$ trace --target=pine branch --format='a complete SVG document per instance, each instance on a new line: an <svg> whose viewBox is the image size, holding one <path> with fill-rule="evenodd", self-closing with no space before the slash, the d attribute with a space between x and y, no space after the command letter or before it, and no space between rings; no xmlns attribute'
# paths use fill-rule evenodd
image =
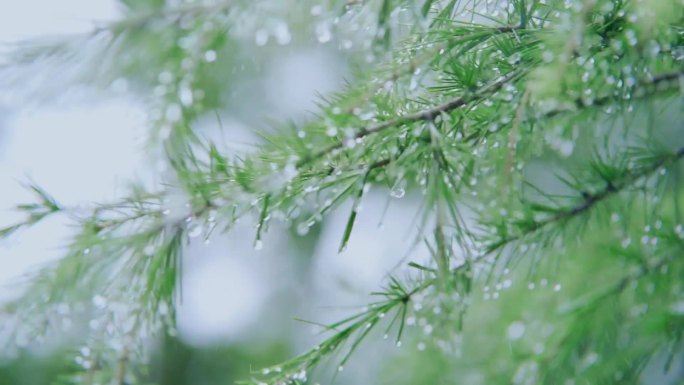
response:
<svg viewBox="0 0 684 385"><path fill-rule="evenodd" d="M405 115L386 121L363 128L356 132L351 139L359 139L375 133L383 131L390 128L407 124L418 121L428 121L432 120L444 112L448 112L455 109L466 106L468 103L476 101L499 90L503 86L513 81L523 74L518 71L514 71L501 77L495 81L483 87L472 94L461 96L434 107L428 109ZM340 141L314 154L297 162L297 167L301 168L345 146L345 141Z"/></svg>
<svg viewBox="0 0 684 385"><path fill-rule="evenodd" d="M657 94L675 90L680 86L675 82L684 76L684 71L674 71L657 75L651 79L640 83L633 92L634 98L644 99ZM581 98L575 99L572 103L575 109L555 109L544 114L543 119L553 118L558 115L580 111L585 109L601 107L613 104L616 100L615 96L607 95L596 100L591 104L587 104Z"/></svg>
<svg viewBox="0 0 684 385"><path fill-rule="evenodd" d="M631 186L635 183L650 176L662 167L672 164L684 158L684 146L672 154L666 155L635 173L628 173L614 180L606 180L606 186L597 192L592 193L584 191L581 194L583 199L578 205L560 209L552 216L544 220L535 222L526 228L522 233L504 238L486 248L486 254L490 254L513 242L524 238L554 223L563 222L578 216L588 211L595 206L610 197L618 194Z"/></svg>

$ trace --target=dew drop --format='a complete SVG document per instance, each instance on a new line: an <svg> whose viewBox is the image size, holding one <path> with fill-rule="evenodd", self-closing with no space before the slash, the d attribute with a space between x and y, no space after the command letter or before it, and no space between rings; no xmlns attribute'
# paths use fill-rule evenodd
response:
<svg viewBox="0 0 684 385"><path fill-rule="evenodd" d="M524 323L520 321L513 321L515 322L511 323L507 329L507 338L510 340L516 340L522 337L524 333L526 328Z"/></svg>
<svg viewBox="0 0 684 385"><path fill-rule="evenodd" d="M281 21L276 27L274 33L275 33L276 41L281 45L285 45L289 44L292 38L289 28L287 24Z"/></svg>
<svg viewBox="0 0 684 385"><path fill-rule="evenodd" d="M95 295L92 300L93 304L98 308L100 309L104 309L107 305L107 301L106 298L100 295Z"/></svg>
<svg viewBox="0 0 684 385"><path fill-rule="evenodd" d="M260 29L256 31L255 36L255 43L259 46L263 46L267 44L269 37L269 35L267 31L263 29Z"/></svg>
<svg viewBox="0 0 684 385"><path fill-rule="evenodd" d="M152 245L147 245L143 250L143 254L146 256L151 256L153 255L155 251L155 247Z"/></svg>
<svg viewBox="0 0 684 385"><path fill-rule="evenodd" d="M329 42L332 38L332 34L329 27L327 23L323 22L318 24L317 24L315 28L315 32L317 40L320 43L325 43Z"/></svg>
<svg viewBox="0 0 684 385"><path fill-rule="evenodd" d="M210 63L216 61L217 57L217 55L216 51L212 50L208 50L207 52L206 50L204 57L205 61Z"/></svg>
<svg viewBox="0 0 684 385"><path fill-rule="evenodd" d="M189 87L185 86L180 89L178 93L179 99L180 100L182 105L187 107L191 105L193 105L192 104L194 100L192 91Z"/></svg>
<svg viewBox="0 0 684 385"><path fill-rule="evenodd" d="M310 228L308 224L309 223L303 222L299 224L298 223L296 230L297 234L301 236L304 236L308 234L310 229Z"/></svg>
<svg viewBox="0 0 684 385"><path fill-rule="evenodd" d="M198 236L202 234L203 230L202 226L199 224L192 224L188 230L188 236L192 238L198 237Z"/></svg>
<svg viewBox="0 0 684 385"><path fill-rule="evenodd" d="M181 107L177 104L175 103L171 103L167 108L165 113L165 117L168 122L174 123L179 121L182 117L182 111Z"/></svg>

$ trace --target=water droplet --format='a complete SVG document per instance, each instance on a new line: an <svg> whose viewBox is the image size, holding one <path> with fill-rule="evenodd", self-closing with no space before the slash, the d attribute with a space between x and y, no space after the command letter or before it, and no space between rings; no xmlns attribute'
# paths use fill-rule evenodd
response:
<svg viewBox="0 0 684 385"><path fill-rule="evenodd" d="M162 71L158 76L158 81L163 84L168 84L172 82L174 78L173 74L167 71Z"/></svg>
<svg viewBox="0 0 684 385"><path fill-rule="evenodd" d="M559 283L555 285L553 289L553 290L557 292L561 290L561 284Z"/></svg>
<svg viewBox="0 0 684 385"><path fill-rule="evenodd" d="M298 223L296 230L297 234L301 236L307 235L310 229L310 228L308 224L309 223L303 222L299 224Z"/></svg>
<svg viewBox="0 0 684 385"><path fill-rule="evenodd" d="M516 340L522 337L524 333L526 328L524 323L520 321L513 321L515 322L511 323L507 329L507 338L510 340Z"/></svg>
<svg viewBox="0 0 684 385"><path fill-rule="evenodd" d="M318 16L322 14L323 12L323 7L320 5L316 5L311 8L310 12L312 16Z"/></svg>
<svg viewBox="0 0 684 385"><path fill-rule="evenodd" d="M672 304L670 307L670 311L674 314L679 315L684 315L684 300Z"/></svg>
<svg viewBox="0 0 684 385"><path fill-rule="evenodd" d="M531 290L533 290L535 288L535 284L531 282L528 285L528 289Z"/></svg>
<svg viewBox="0 0 684 385"><path fill-rule="evenodd" d="M192 105L193 101L194 101L192 89L191 91L190 87L185 86L180 88L178 92L179 99L182 105L187 107L191 105Z"/></svg>
<svg viewBox="0 0 684 385"><path fill-rule="evenodd" d="M424 351L426 348L426 344L422 342L421 342L417 344L417 349L420 351Z"/></svg>
<svg viewBox="0 0 684 385"><path fill-rule="evenodd" d="M190 238L194 238L197 237L202 234L203 230L203 228L200 224L194 223L196 224L191 225L188 230L188 233L187 233Z"/></svg>
<svg viewBox="0 0 684 385"><path fill-rule="evenodd" d="M405 180L404 182L403 180L399 182L391 189L390 194L391 197L399 199L405 196L405 190L404 185L405 187Z"/></svg>
<svg viewBox="0 0 684 385"><path fill-rule="evenodd" d="M324 22L323 22L316 24L315 31L316 37L319 43L325 43L329 42L332 38L332 34L329 27L328 23Z"/></svg>
<svg viewBox="0 0 684 385"><path fill-rule="evenodd" d="M283 22L281 22L276 25L274 33L277 42L281 45L285 45L289 44L292 38L288 25Z"/></svg>
<svg viewBox="0 0 684 385"><path fill-rule="evenodd" d="M589 352L585 358L584 357L583 363L585 367L588 367L596 363L599 359L599 355L595 352Z"/></svg>
<svg viewBox="0 0 684 385"><path fill-rule="evenodd" d="M260 240L256 240L254 243L254 249L257 250L262 250L263 248L263 242Z"/></svg>
<svg viewBox="0 0 684 385"><path fill-rule="evenodd" d="M342 372L344 369L344 368L341 364L338 368L338 372Z"/></svg>
<svg viewBox="0 0 684 385"><path fill-rule="evenodd" d="M92 300L93 304L98 308L100 309L104 309L107 305L107 299L100 295L95 295Z"/></svg>
<svg viewBox="0 0 684 385"><path fill-rule="evenodd" d="M208 50L207 52L206 50L204 57L205 61L210 63L216 61L217 57L217 55L216 51L212 50Z"/></svg>
<svg viewBox="0 0 684 385"><path fill-rule="evenodd" d="M269 35L267 31L263 29L260 29L256 31L255 36L255 43L259 46L263 46L267 44L269 37Z"/></svg>
<svg viewBox="0 0 684 385"><path fill-rule="evenodd" d="M173 123L178 122L182 117L182 111L181 107L177 104L175 103L171 103L167 108L165 113L165 117L168 122Z"/></svg>
<svg viewBox="0 0 684 385"><path fill-rule="evenodd" d="M146 245L143 250L143 254L146 256L151 256L153 255L155 251L155 247L152 245Z"/></svg>

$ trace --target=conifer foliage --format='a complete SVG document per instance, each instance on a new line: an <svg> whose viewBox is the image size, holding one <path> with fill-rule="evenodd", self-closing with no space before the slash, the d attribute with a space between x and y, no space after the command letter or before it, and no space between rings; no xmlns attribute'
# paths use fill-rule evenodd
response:
<svg viewBox="0 0 684 385"><path fill-rule="evenodd" d="M420 229L416 242L427 245L432 258L426 265L409 259L383 283L364 309L325 327L322 342L291 359L254 372L245 384L327 383L368 341L385 337L406 352L386 363L384 382L396 384L596 384L683 380L679 370L684 352L684 226L681 185L684 147L684 3L680 0L466 0L254 1L225 0L193 1L121 0L127 14L120 21L99 26L88 35L41 42L27 42L11 52L0 71L2 85L16 87L30 79L31 94L48 94L46 81L58 73L63 81L108 90L109 83L125 80L149 108L149 146L160 148L172 172L155 188L134 187L126 197L74 213L37 185L31 185L36 200L16 207L27 219L0 231L5 238L52 215L71 215L80 227L64 257L36 273L22 297L2 308L3 319L12 320L12 343L24 347L61 331L65 313L89 320L83 348L74 352L78 366L62 380L77 384L140 384L148 353L143 337L173 333L184 247L216 232L229 232L237 220L255 220L254 245L258 250L272 222L284 224L303 234L344 203L353 202L338 248L343 251L353 239L358 208L371 187L397 199L410 194L421 198L420 212L406 224ZM289 44L297 39L331 42L349 54L355 72L341 92L322 96L315 116L305 121L274 123L256 147L242 152L226 151L194 130L197 121L226 106L230 79L243 74L232 66L242 45ZM170 207L170 197L186 196L185 208ZM265 20L276 20L268 34L263 31Z"/></svg>

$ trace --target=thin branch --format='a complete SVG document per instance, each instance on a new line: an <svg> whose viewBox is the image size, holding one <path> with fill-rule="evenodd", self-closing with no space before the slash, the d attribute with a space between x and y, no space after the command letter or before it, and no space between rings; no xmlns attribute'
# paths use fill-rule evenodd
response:
<svg viewBox="0 0 684 385"><path fill-rule="evenodd" d="M351 114L355 108L359 106L362 102L367 102L369 98L385 86L388 81L396 81L402 77L413 73L419 66L432 59L442 50L450 44L456 44L459 42L466 42L470 39L478 35L489 34L491 37L499 35L522 30L519 26L485 27L473 25L479 29L483 29L486 31L474 31L470 34L462 36L449 36L445 42L438 40L432 41L428 44L422 44L409 47L408 49L417 49L421 45L427 45L431 47L425 54L419 57L415 56L404 66L401 69L393 71L391 75L383 80L375 82L376 85L367 90L353 101L346 109L346 113ZM442 44L432 46L432 43L442 42ZM470 26L461 26L467 28Z"/></svg>
<svg viewBox="0 0 684 385"><path fill-rule="evenodd" d="M669 156L665 156L639 172L635 174L630 174L616 181L608 181L604 188L595 193L582 193L583 198L582 202L575 206L570 207L544 220L537 222L522 233L505 238L488 247L485 254L488 255L510 243L523 238L553 223L567 220L577 216L589 210L596 205L610 197L619 193L636 182L647 177L665 165L675 163L684 157L684 147L682 147Z"/></svg>
<svg viewBox="0 0 684 385"><path fill-rule="evenodd" d="M466 94L431 108L401 116L363 128L354 135L352 139L359 139L395 126L399 126L418 121L427 121L432 120L442 113L450 111L467 105L469 102L477 100L486 95L492 94L497 91L506 84L511 82L520 76L523 73L519 71L513 71L490 84L481 88L472 94ZM297 168L303 167L343 147L345 142L340 141L304 159L297 163Z"/></svg>
<svg viewBox="0 0 684 385"><path fill-rule="evenodd" d="M659 89L665 84L674 82L684 76L684 71L676 71L672 72L661 74L646 82L642 82L635 91L635 97L640 98L651 96L657 92L667 91L675 87L667 87L663 89ZM555 109L544 114L542 118L551 118L566 112L575 112L583 109L600 107L608 105L617 98L613 96L605 96L595 100L592 104L585 104L581 98L575 99L572 103L576 109Z"/></svg>

